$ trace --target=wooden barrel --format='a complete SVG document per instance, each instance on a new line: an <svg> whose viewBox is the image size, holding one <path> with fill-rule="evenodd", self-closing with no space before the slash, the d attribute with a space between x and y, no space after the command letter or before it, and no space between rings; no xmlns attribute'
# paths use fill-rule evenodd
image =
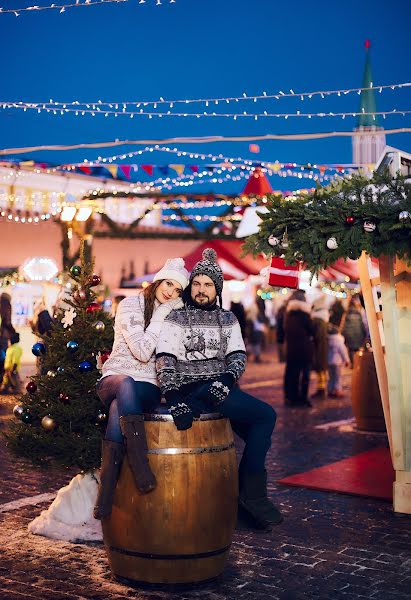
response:
<svg viewBox="0 0 411 600"><path fill-rule="evenodd" d="M386 430L384 417L381 400L375 365L372 349L360 349L354 356L352 378L352 401L353 411L358 429L368 431L377 431L382 432Z"/></svg>
<svg viewBox="0 0 411 600"><path fill-rule="evenodd" d="M216 577L223 571L228 555L236 522L238 489L236 456L232 431L229 420L218 414L205 414L187 431L177 431L170 414L145 415L145 426L149 451L149 461L158 483L156 489L148 494L140 494L136 488L127 460L124 461L117 487L111 516L103 521L103 534L111 570L117 578L138 582L157 583L188 583L208 580Z"/></svg>

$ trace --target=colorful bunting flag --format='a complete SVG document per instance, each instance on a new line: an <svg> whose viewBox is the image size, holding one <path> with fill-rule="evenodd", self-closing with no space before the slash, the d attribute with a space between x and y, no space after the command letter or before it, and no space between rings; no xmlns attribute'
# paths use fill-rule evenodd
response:
<svg viewBox="0 0 411 600"><path fill-rule="evenodd" d="M148 175L152 176L153 174L153 165L141 165L141 167Z"/></svg>
<svg viewBox="0 0 411 600"><path fill-rule="evenodd" d="M116 180L118 173L118 165L107 165L106 168L112 176L114 180L115 178Z"/></svg>
<svg viewBox="0 0 411 600"><path fill-rule="evenodd" d="M188 165L188 167L193 173L197 173L199 169L199 167L195 165Z"/></svg>
<svg viewBox="0 0 411 600"><path fill-rule="evenodd" d="M120 165L119 167L120 169L127 179L129 179L132 166L133 165Z"/></svg>
<svg viewBox="0 0 411 600"><path fill-rule="evenodd" d="M175 171L176 171L178 175L180 175L184 172L185 166L184 164L170 164L169 167Z"/></svg>
<svg viewBox="0 0 411 600"><path fill-rule="evenodd" d="M163 176L167 176L169 173L169 169L168 165L164 165L166 166L158 166L158 169Z"/></svg>
<svg viewBox="0 0 411 600"><path fill-rule="evenodd" d="M89 167L79 167L79 170L88 175L90 175L92 172L91 168Z"/></svg>

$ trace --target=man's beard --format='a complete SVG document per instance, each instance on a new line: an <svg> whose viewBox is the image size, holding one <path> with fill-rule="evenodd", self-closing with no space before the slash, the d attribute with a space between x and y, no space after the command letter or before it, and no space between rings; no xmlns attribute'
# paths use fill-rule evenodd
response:
<svg viewBox="0 0 411 600"><path fill-rule="evenodd" d="M208 308L214 305L216 301L215 297L211 302L209 297L204 294L198 294L193 298L194 297L191 298L193 303L200 308ZM199 301L201 297L202 301Z"/></svg>

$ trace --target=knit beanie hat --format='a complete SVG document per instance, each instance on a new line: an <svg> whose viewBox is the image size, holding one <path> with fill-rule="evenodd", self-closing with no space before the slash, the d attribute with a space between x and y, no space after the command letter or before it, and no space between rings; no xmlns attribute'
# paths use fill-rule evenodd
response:
<svg viewBox="0 0 411 600"><path fill-rule="evenodd" d="M169 279L175 280L182 286L183 290L187 287L189 280L189 273L185 267L185 263L183 258L171 258L167 259L165 265L156 274L153 279L153 282L160 280Z"/></svg>
<svg viewBox="0 0 411 600"><path fill-rule="evenodd" d="M202 260L198 261L191 272L190 283L191 283L194 277L198 275L208 275L215 285L217 294L219 297L221 296L224 282L223 272L217 262L217 254L215 250L211 248L205 248L202 253Z"/></svg>

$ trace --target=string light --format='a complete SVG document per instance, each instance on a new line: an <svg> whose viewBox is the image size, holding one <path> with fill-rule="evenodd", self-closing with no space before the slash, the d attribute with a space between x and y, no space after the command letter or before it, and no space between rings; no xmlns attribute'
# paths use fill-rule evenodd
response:
<svg viewBox="0 0 411 600"><path fill-rule="evenodd" d="M289 93L280 92L269 94L265 93L258 95L249 95L244 93L240 96L213 98L179 99L167 100L161 97L157 100L119 101L102 101L102 100L83 102L78 101L62 102L57 102L53 101L36 103L37 105L57 109L69 107L76 107L79 111L82 107L98 109L99 106L101 110L106 106L111 109L116 105L121 105L126 111L129 105L137 108L151 106L155 108L158 106L167 106L172 109L175 104L183 104L187 105L199 103L204 103L207 107L211 104L218 105L220 102L228 104L232 102L249 101L256 102L260 100L278 100L290 97L304 101L304 99L311 99L318 96L322 99L335 95L339 96L346 95L353 93L361 94L363 92L372 90L381 93L386 90L394 90L404 88L411 86L411 82L405 82L396 84L379 85L368 87L353 88L334 90L325 90L305 92L295 92L291 89ZM119 1L129 1L127 0L116 0ZM33 104L24 102L27 105ZM15 12L11 10L7 12ZM15 104L11 102L8 104Z"/></svg>
<svg viewBox="0 0 411 600"><path fill-rule="evenodd" d="M35 5L11 9L7 9L0 7L0 14L14 14L17 18L21 13L28 12L35 12L47 10L58 10L60 14L64 13L69 8L74 8L87 7L95 5L108 4L119 4L128 2L131 0L84 0L84 3L79 0L74 3L66 4L53 4L45 6ZM160 5L162 4L161 0L155 0L155 5ZM147 2L147 0L140 0L137 4L143 4ZM177 0L168 0L168 4L174 4Z"/></svg>
<svg viewBox="0 0 411 600"><path fill-rule="evenodd" d="M85 159L80 163L63 164L56 168L75 168L82 165L93 166L97 166L102 165L107 162L111 162L119 160L124 160L150 152L162 152L175 154L180 157L182 156L194 159L221 161L228 163L240 163L245 165L266 167L275 170L278 168L300 168L304 169L308 167L312 169L338 170L342 172L346 169L355 169L364 165L351 163L346 164L342 163L337 164L333 163L319 165L310 163L302 164L293 162L283 163L276 161L275 162L255 161L241 157L229 157L222 154L216 155L210 153L206 154L197 152L185 151L175 148L164 146L154 145L156 146L147 146L143 149L115 155L107 157L100 157L96 160L90 161Z"/></svg>
<svg viewBox="0 0 411 600"><path fill-rule="evenodd" d="M65 105L58 109L48 107L44 104L1 102L0 108L6 109L28 110L35 111L37 114L45 112L54 116L61 116L72 113L76 116L81 116L90 115L94 116L98 115L106 117L111 116L117 117L120 116L133 117L182 118L209 118L254 119L254 120L272 118L286 119L291 118L340 118L344 119L350 117L354 118L360 116L371 116L375 121L378 115L384 118L391 115L399 115L404 116L409 115L411 111L395 108L388 111L371 112L359 111L303 113L299 111L292 113L270 113L266 111L258 113L250 113L246 111L239 113L228 113L210 112L204 111L200 113L193 113L187 112L181 113L169 111L165 112L154 112L146 111L142 109L134 111L133 110L101 109L97 104L95 107L69 108Z"/></svg>

